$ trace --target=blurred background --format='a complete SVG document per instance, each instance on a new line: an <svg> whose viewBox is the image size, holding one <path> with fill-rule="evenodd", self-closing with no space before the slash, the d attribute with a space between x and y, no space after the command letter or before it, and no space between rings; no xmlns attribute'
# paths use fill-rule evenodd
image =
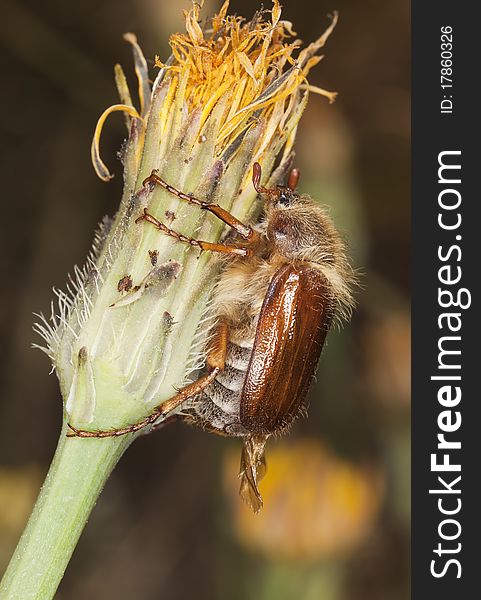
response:
<svg viewBox="0 0 481 600"><path fill-rule="evenodd" d="M135 442L118 465L92 515L57 594L58 599L104 598L246 600L393 600L409 598L410 442L410 355L409 273L410 17L408 0L329 0L314 3L307 0L284 0L283 18L293 21L299 37L308 43L327 27L326 13L338 9L341 19L325 50L326 58L312 72L310 82L340 93L335 105L313 94L298 133L296 165L302 170L300 189L330 205L335 220L348 239L355 263L362 273L357 307L350 325L331 334L310 394L309 419L300 419L289 436L269 443L268 475L261 485L266 507L260 515L253 516L237 499L239 441L219 438L178 423ZM90 141L96 121L103 109L117 101L112 66L120 61L129 77L133 75L130 47L122 41L122 32L135 31L147 57L168 57L168 33L184 29L181 9L189 6L188 1L146 0L85 0L76 3L57 0L1 0L0 48L1 90L2 249L0 424L0 573L8 563L54 452L61 422L61 400L55 376L48 376L49 364L45 355L31 349L33 312L49 312L52 285L62 287L73 264L83 264L96 224L104 214L114 214L121 194L121 168L115 157L124 135L122 116L111 118L102 137L103 156L118 176L107 185L96 178L90 163ZM231 11L250 17L260 5L252 0L231 0ZM207 0L202 14L212 14L220 4Z"/></svg>

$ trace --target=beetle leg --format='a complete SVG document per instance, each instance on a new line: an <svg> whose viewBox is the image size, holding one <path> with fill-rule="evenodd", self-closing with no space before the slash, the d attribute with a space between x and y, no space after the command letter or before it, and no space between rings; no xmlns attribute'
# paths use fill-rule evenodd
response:
<svg viewBox="0 0 481 600"><path fill-rule="evenodd" d="M148 426L152 426L162 417L168 414L177 408L188 399L194 397L213 382L217 376L224 368L227 351L228 328L226 323L222 321L216 327L207 358L207 363L209 372L195 381L183 387L171 398L165 401L160 405L154 408L152 412L146 417L138 422L122 428L100 431L94 431L78 429L68 423L70 430L66 437L100 438L111 437L117 437L138 431Z"/></svg>
<svg viewBox="0 0 481 600"><path fill-rule="evenodd" d="M263 505L262 497L258 489L258 482L264 477L266 470L265 451L265 447L268 437L267 435L252 435L245 437L241 457L240 472L239 474L241 481L239 493L242 498L252 509L255 513L259 512Z"/></svg>
<svg viewBox="0 0 481 600"><path fill-rule="evenodd" d="M253 240L257 235L255 231L249 226L243 223L226 210L216 204L212 204L201 200L189 194L186 194L178 190L166 182L158 176L156 170L153 170L150 176L143 181L143 185L152 184L161 186L169 192L181 199L211 213L233 229L246 240Z"/></svg>
<svg viewBox="0 0 481 600"><path fill-rule="evenodd" d="M139 223L142 221L146 221L150 223L157 229L167 235L174 238L179 241L201 249L203 251L210 251L225 254L234 254L242 256L248 256L251 252L248 248L219 243L212 243L187 237L182 234L171 229L164 224L144 209L144 214L138 217L135 222Z"/></svg>
<svg viewBox="0 0 481 600"><path fill-rule="evenodd" d="M67 437L101 438L110 437L117 437L138 431L150 425L152 425L162 417L178 407L186 400L196 395L213 382L220 369L214 368L207 374L201 377L194 382L182 388L171 398L167 400L157 407L146 417L138 422L122 428L96 431L78 429L68 423L71 432L67 434Z"/></svg>
<svg viewBox="0 0 481 600"><path fill-rule="evenodd" d="M165 418L164 420L157 424L153 424L150 430L145 431L145 434L153 433L154 432L165 427L174 423L175 422L179 421L180 417L176 414L175 414Z"/></svg>

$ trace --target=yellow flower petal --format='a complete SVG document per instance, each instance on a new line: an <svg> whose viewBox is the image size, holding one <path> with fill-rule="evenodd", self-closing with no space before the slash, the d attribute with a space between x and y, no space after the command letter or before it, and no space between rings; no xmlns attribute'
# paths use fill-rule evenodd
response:
<svg viewBox="0 0 481 600"><path fill-rule="evenodd" d="M114 112L123 112L133 117L141 120L140 116L135 108L131 106L123 104L117 104L111 106L104 111L100 117L97 123L91 147L91 155L92 163L97 174L102 181L108 181L114 177L110 172L100 156L99 146L101 133L105 122L108 116Z"/></svg>

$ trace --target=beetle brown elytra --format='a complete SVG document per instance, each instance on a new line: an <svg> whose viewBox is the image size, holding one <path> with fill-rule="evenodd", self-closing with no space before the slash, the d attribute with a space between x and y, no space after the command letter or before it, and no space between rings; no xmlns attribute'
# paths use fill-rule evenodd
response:
<svg viewBox="0 0 481 600"><path fill-rule="evenodd" d="M257 483L265 473L264 447L269 436L287 429L303 409L305 398L315 371L329 327L334 319L348 316L352 305L351 287L355 279L346 254L345 245L325 209L317 202L295 190L299 179L299 170L292 169L286 185L267 188L260 185L262 174L260 163L254 163L252 183L264 202L264 219L253 225L246 225L219 206L210 204L175 189L153 172L143 185L160 185L180 198L214 214L238 234L234 244L213 243L194 240L172 230L146 211L136 219L136 223L146 222L181 242L225 255L225 266L215 291L213 310L216 322L206 354L206 370L197 380L181 389L143 420L124 428L98 432L75 429L72 425L70 435L84 437L103 437L123 435L157 423L177 413L179 418L221 435L241 437L245 440L241 458L241 495L256 513L263 506Z"/></svg>

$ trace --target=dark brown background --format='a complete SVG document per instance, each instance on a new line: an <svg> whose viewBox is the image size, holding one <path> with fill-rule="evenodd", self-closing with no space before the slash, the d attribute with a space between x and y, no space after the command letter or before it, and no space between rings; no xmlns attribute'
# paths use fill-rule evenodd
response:
<svg viewBox="0 0 481 600"><path fill-rule="evenodd" d="M325 14L334 8L340 10L340 22L326 49L326 59L314 70L310 81L341 93L334 107L314 95L299 130L297 147L302 189L332 205L334 216L349 237L356 263L363 272L358 308L351 325L330 344L311 395L310 419L298 423L291 438L316 437L349 461L369 461L381 470L387 486L382 506L363 543L344 556L323 556L318 562L286 564L239 543L231 516L231 502L224 494L221 480L223 456L236 445L178 424L136 442L121 461L99 501L58 592L58 598L161 598L287 599L293 595L271 594L264 578L295 571L300 578L296 598L312 598L308 581L314 569L342 570L341 581L325 599L386 600L408 598L409 492L409 70L409 3L405 0L339 0L320 3L284 0L284 14L305 42L315 38L326 26ZM0 501L0 571L9 559L56 445L61 418L61 402L55 376L48 376L49 362L40 352L31 350L33 311L49 311L52 284L61 288L71 267L84 261L95 225L105 213L114 213L121 191L120 169L114 158L123 136L121 117L111 119L102 140L103 155L118 175L108 186L97 179L90 164L89 149L95 121L106 106L116 102L112 64L120 61L131 77L131 51L121 38L123 31L135 31L147 57L168 56L168 33L182 28L181 9L189 3L158 0L85 0L81 2L2 0L0 34L2 92L0 162L1 167L2 221L1 372ZM231 9L249 17L259 5L251 1L232 1ZM203 14L210 14L217 5L207 2ZM155 516L168 512L172 516L159 522Z"/></svg>

